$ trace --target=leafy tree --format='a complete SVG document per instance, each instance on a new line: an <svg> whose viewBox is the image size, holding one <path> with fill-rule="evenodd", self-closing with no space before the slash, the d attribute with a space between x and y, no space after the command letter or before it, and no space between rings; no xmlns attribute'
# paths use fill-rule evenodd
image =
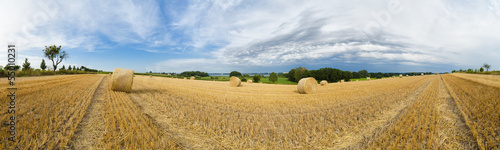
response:
<svg viewBox="0 0 500 150"><path fill-rule="evenodd" d="M491 66L488 64L486 62L483 66L488 72Z"/></svg>
<svg viewBox="0 0 500 150"><path fill-rule="evenodd" d="M253 76L253 82L258 83L260 80L261 76L256 74Z"/></svg>
<svg viewBox="0 0 500 150"><path fill-rule="evenodd" d="M278 76L277 75L275 72L272 72L269 77L269 80L273 83L274 83L278 80Z"/></svg>
<svg viewBox="0 0 500 150"><path fill-rule="evenodd" d="M295 82L297 82L305 76L303 75L307 72L307 68L303 67L298 67L294 69L296 70L294 74Z"/></svg>
<svg viewBox="0 0 500 150"><path fill-rule="evenodd" d="M59 64L65 59L69 58L69 56L66 52L66 51L61 50L61 46L58 47L55 45L51 46L45 46L45 49L43 50L45 57L52 61L53 65L53 71L55 72L57 68L58 63Z"/></svg>
<svg viewBox="0 0 500 150"><path fill-rule="evenodd" d="M77 67L73 66L73 70L76 70L76 68Z"/></svg>
<svg viewBox="0 0 500 150"><path fill-rule="evenodd" d="M480 72L484 72L484 68L482 66L480 69Z"/></svg>
<svg viewBox="0 0 500 150"><path fill-rule="evenodd" d="M16 65L12 67L14 70L14 71L18 71L21 67L22 66ZM4 67L4 71L5 70L9 71L10 69L9 65L7 65Z"/></svg>
<svg viewBox="0 0 500 150"><path fill-rule="evenodd" d="M368 72L366 71L368 70L360 70L358 73L360 77L361 78L365 78L369 76Z"/></svg>
<svg viewBox="0 0 500 150"><path fill-rule="evenodd" d="M69 64L68 70L72 70L71 64L70 66Z"/></svg>
<svg viewBox="0 0 500 150"><path fill-rule="evenodd" d="M63 65L61 69L60 67L60 70L66 70L65 65Z"/></svg>
<svg viewBox="0 0 500 150"><path fill-rule="evenodd" d="M295 82L295 78L294 75L296 71L295 69L291 69L288 73L288 80L294 82Z"/></svg>
<svg viewBox="0 0 500 150"><path fill-rule="evenodd" d="M25 58L25 61L22 66L23 66L23 70L22 68L23 72L25 70L29 70L31 68L30 63L29 63L27 58Z"/></svg>
<svg viewBox="0 0 500 150"><path fill-rule="evenodd" d="M43 70L45 70L47 67L45 62L43 58L42 61L40 65L40 68Z"/></svg>
<svg viewBox="0 0 500 150"><path fill-rule="evenodd" d="M236 71L232 71L229 75L229 77L235 76L238 77L242 76L242 74L240 72Z"/></svg>
<svg viewBox="0 0 500 150"><path fill-rule="evenodd" d="M203 77L209 76L209 74L205 72L197 71L185 71L180 74L180 75L188 77L194 76L198 76Z"/></svg>

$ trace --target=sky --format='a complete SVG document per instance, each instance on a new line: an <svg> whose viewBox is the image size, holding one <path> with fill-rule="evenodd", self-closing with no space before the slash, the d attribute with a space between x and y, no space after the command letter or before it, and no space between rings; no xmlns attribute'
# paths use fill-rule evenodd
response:
<svg viewBox="0 0 500 150"><path fill-rule="evenodd" d="M84 66L100 70L111 71L115 68L123 68L132 69L136 72L167 72L200 71L211 73L229 72L235 70L245 73L258 72L287 72L293 68L301 66L310 69L317 69L327 67L350 71L357 71L365 69L371 72L450 72L455 69L479 68L485 63L490 64L492 70L500 70L500 0L423 0L419 1L405 0L355 0L351 1L321 0L202 0L198 1L178 0L155 1L151 0L83 0L73 1L51 0L1 0L0 5L0 45L7 51L7 44L15 44L17 49L17 63L21 66L26 57L33 68L38 68L43 58L50 67L51 62L44 58L42 51L48 45L59 45L71 55L58 66ZM0 58L0 62L7 64L7 53Z"/></svg>

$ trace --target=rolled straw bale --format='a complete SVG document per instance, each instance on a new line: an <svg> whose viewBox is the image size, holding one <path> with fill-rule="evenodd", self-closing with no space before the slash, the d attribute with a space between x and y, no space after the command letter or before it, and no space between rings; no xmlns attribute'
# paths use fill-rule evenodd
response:
<svg viewBox="0 0 500 150"><path fill-rule="evenodd" d="M321 86L324 86L328 84L329 83L325 80L322 80L320 83Z"/></svg>
<svg viewBox="0 0 500 150"><path fill-rule="evenodd" d="M340 82L340 83L344 83L345 82L343 78Z"/></svg>
<svg viewBox="0 0 500 150"><path fill-rule="evenodd" d="M237 87L241 85L241 79L237 78L239 77L232 76L230 79L230 86L233 87Z"/></svg>
<svg viewBox="0 0 500 150"><path fill-rule="evenodd" d="M192 76L191 75L190 80L195 80L195 78L196 77Z"/></svg>
<svg viewBox="0 0 500 150"><path fill-rule="evenodd" d="M399 76L401 79L403 75L401 74Z"/></svg>
<svg viewBox="0 0 500 150"><path fill-rule="evenodd" d="M410 76L408 75L407 73L406 77Z"/></svg>
<svg viewBox="0 0 500 150"><path fill-rule="evenodd" d="M185 76L184 79L187 79Z"/></svg>
<svg viewBox="0 0 500 150"><path fill-rule="evenodd" d="M440 73L437 72L434 74L438 75Z"/></svg>
<svg viewBox="0 0 500 150"><path fill-rule="evenodd" d="M252 80L247 80L247 83L252 83Z"/></svg>
<svg viewBox="0 0 500 150"><path fill-rule="evenodd" d="M318 85L317 86L317 82L313 77L309 77L307 78L303 78L299 81L298 86L298 91L302 94L308 94L315 93Z"/></svg>
<svg viewBox="0 0 500 150"><path fill-rule="evenodd" d="M425 73L421 73L421 76L425 75L423 74Z"/></svg>
<svg viewBox="0 0 500 150"><path fill-rule="evenodd" d="M119 68L115 68L112 75L111 90L116 91L131 92L133 81L134 74L134 70Z"/></svg>
<svg viewBox="0 0 500 150"><path fill-rule="evenodd" d="M365 78L368 80L366 81L370 81L370 77Z"/></svg>

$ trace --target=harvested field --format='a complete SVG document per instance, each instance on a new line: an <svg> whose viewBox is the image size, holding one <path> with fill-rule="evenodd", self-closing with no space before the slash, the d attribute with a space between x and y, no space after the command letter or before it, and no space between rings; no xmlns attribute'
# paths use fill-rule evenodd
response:
<svg viewBox="0 0 500 150"><path fill-rule="evenodd" d="M410 78L394 78L361 82L348 82L318 86L314 94L300 94L296 85L254 84L243 82L239 88L228 86L229 82L190 80L185 80L137 75L134 79L131 93L112 91L108 84L112 78L107 75L72 75L16 78L18 120L16 128L18 143L7 141L7 136L0 136L0 147L17 146L21 149L392 149L500 149L500 76L460 74L446 74L434 76L417 76ZM1 99L0 119L5 120L11 115L6 113L8 99ZM7 82L0 83L1 93L7 94ZM9 126L1 125L0 130L7 131Z"/></svg>

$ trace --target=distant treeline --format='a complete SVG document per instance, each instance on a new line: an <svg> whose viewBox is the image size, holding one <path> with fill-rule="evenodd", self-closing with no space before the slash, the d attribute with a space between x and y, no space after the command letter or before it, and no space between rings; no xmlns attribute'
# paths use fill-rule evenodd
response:
<svg viewBox="0 0 500 150"><path fill-rule="evenodd" d="M417 75L421 75L422 72L399 73L380 73L382 72L374 73L370 73L366 70L361 70L357 72L345 71L333 68L321 68L317 70L307 70L307 68L303 67L296 67L298 68L291 69L288 73L283 75L290 81L297 82L301 79L307 77L313 77L318 81L325 80L329 82L337 82L341 80L350 81L350 79L361 78L371 77L372 78L380 78L387 77L398 76L401 74L404 76L408 75L411 76ZM432 74L432 72L426 72L423 74Z"/></svg>
<svg viewBox="0 0 500 150"><path fill-rule="evenodd" d="M182 72L182 73L178 75L186 77L194 76L198 76L203 77L209 76L209 74L205 72L197 71L184 71L186 72Z"/></svg>
<svg viewBox="0 0 500 150"><path fill-rule="evenodd" d="M329 82L337 82L343 79L348 82L352 77L353 79L353 75L351 72L347 71L343 71L338 69L332 68L323 68L316 70L308 70L304 67L299 67L292 69L284 76L287 77L289 81L297 82L301 79L307 77L314 77L317 81L326 80Z"/></svg>

